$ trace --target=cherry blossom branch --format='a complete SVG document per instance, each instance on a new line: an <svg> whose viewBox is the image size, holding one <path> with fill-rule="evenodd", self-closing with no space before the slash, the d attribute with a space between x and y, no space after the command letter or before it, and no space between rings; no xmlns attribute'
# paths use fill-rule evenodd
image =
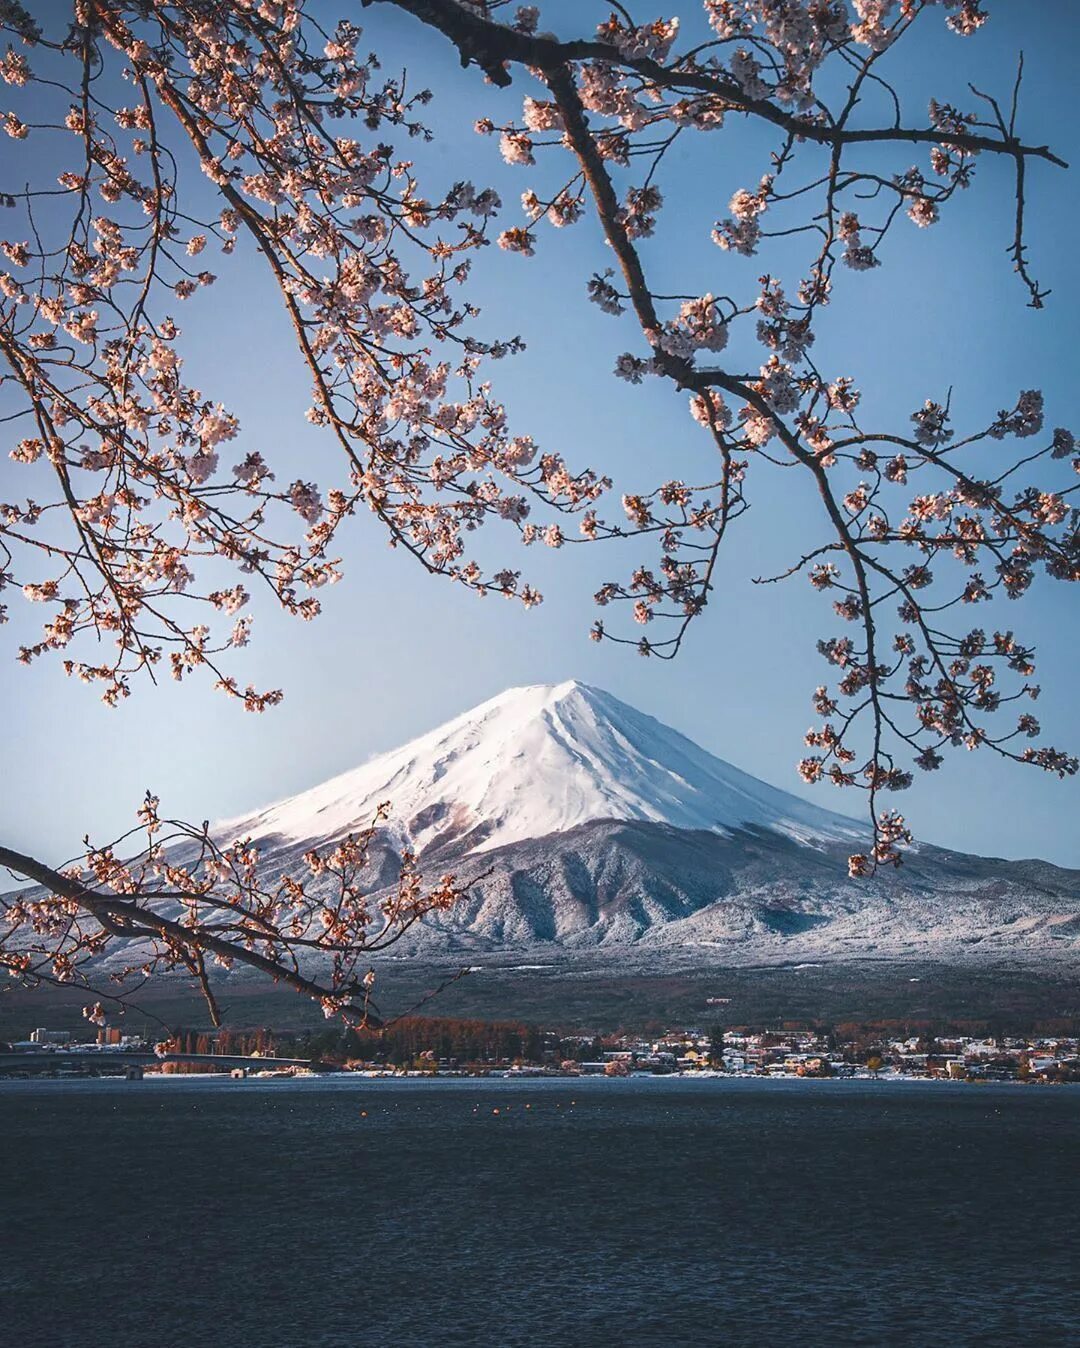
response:
<svg viewBox="0 0 1080 1348"><path fill-rule="evenodd" d="M31 987L43 981L78 987L127 1005L147 980L177 969L190 973L204 996L214 1024L220 1024L221 1012L211 963L221 970L242 965L319 1003L327 1015L340 1015L351 1023L379 1023L371 998L374 979L368 960L398 942L426 913L449 910L460 895L449 875L426 891L413 856L404 854L397 886L371 893L369 855L385 816L385 806L367 831L305 855L306 878L286 873L266 874L249 839L222 844L206 828L160 819L157 798L148 794L139 812L143 847L123 861L118 854L131 845L132 833L103 848L89 847L79 862L58 869L7 846L0 846L0 866L40 888L0 894L0 969Z"/></svg>
<svg viewBox="0 0 1080 1348"><path fill-rule="evenodd" d="M1013 761L1034 763L1062 775L1077 771L1076 759L1051 748L1017 754L1007 745L1018 734L1039 733L1032 716L1021 716L1018 728L992 739L973 721L971 707L992 711L1037 687L1005 697L990 691L990 666L975 666L973 684L962 683L970 665L964 651L982 652L987 642L980 632L955 640L926 623L915 590L931 583L926 566L897 571L874 555L890 542L973 557L981 547L991 552L1002 574L999 583L1017 594L1026 587L1024 552L1049 560L1051 573L1066 580L1079 576L1076 515L1062 538L1050 536L1032 503L1055 523L1064 518L1061 503L1074 489L1006 502L999 491L975 483L950 461L949 452L983 438L1038 433L1042 422L1040 395L1024 393L1014 413L1002 412L994 426L945 450L944 412L930 402L914 419L919 430L911 472L922 466L946 471L956 484L956 500L995 514L997 538L968 528L964 537L891 527L882 514L868 537L863 522L886 482L868 443L891 436L861 432L852 415L859 398L846 379L828 387L808 355L812 315L827 299L837 243L847 244L846 261L855 269L878 264L876 251L906 199L916 224L933 223L942 204L970 179L965 156L988 148L1017 158L1017 232L1013 255L1036 308L1045 297L1021 264L1025 150L1014 137L1015 111L1007 125L993 103L1000 140L969 131L954 108L931 109L938 123L932 136L915 129L853 130L846 125L876 54L859 64L839 118L822 117L811 139L832 146L829 170L821 180L782 194L768 176L757 194L736 193L737 218L713 234L720 246L751 253L764 232L755 221L771 204L826 187L822 248L800 293L802 316L797 319L772 278L762 278L759 331L793 363L802 358L809 373L800 378L774 355L760 380L695 366L694 344L722 350L727 338L712 296L685 304L676 324L662 321L633 238L650 235L662 198L650 181L619 199L611 166L631 162L630 138L590 129L581 90L586 88L592 109L629 125L653 124L661 114L641 114L610 75L610 66L641 67L627 52L651 45L665 54L675 25L622 26L614 19L606 27L621 56L599 63L596 51L539 39L530 62L554 99L550 106L525 98L524 128L503 127L504 158L531 164L538 130L561 129L565 146L577 159L593 197L595 214L618 264L623 290L601 277L589 284L593 297L608 313L619 314L626 299L653 351L648 360L622 356L616 371L633 382L654 373L698 394L692 402L695 418L714 435L727 470L733 449L752 454L776 437L795 463L811 473L837 542L804 557L789 573L803 569L811 557L837 547L851 566L851 580L836 612L860 624L865 645L858 651L848 642L822 643L823 652L847 669L841 690L861 698L841 722L807 734L807 743L826 747L828 755L804 760L801 769L808 781L827 773L837 785L865 784L875 836L873 853L851 858L852 874L864 874L883 861L899 863L898 844L910 837L900 816L878 810L879 791L903 789L911 780L885 749L886 732L917 752L921 767L936 767L941 742L986 744ZM609 583L597 597L602 604L639 594L633 610L640 623L671 615L678 623L671 639L637 641L641 653L670 657L679 651L690 621L703 609L717 555L714 545L703 571L664 565L677 576L682 614L667 615L653 608L676 590L639 568L629 588ZM920 661L907 637L896 637L898 656L913 655L906 693L939 740L925 747L885 707L903 658L884 664L878 652L880 604L894 594L903 597L901 615L917 632L940 682L933 692L919 683ZM861 140L934 140L937 170L951 176L947 187L932 193L914 170L897 181L866 172L843 173L843 146ZM491 34L488 18L468 19L467 52L491 73L496 52L511 62L525 53L519 35ZM872 228L836 206L839 195L864 182L897 195L883 226ZM838 491L828 470L844 456L876 475L874 490ZM642 534L666 529L649 496L624 496L628 516ZM871 716L867 763L854 773L847 739L863 711ZM847 417L855 433L839 441L814 412L814 402L820 399ZM999 633L994 654L1029 673L1030 655ZM713 389L742 400L743 437L724 436L732 417ZM431 24L443 26L448 6L405 4ZM929 609L934 613L979 595L977 576L963 593ZM811 578L820 589L834 585L836 566L816 566ZM909 465L900 457L887 468L887 480L906 482ZM533 237L508 232L506 246L531 253ZM665 534L665 551L684 546L671 521ZM774 159L778 174L792 155L792 138ZM591 521L590 537L612 537L619 531ZM670 488L686 524L690 497ZM815 704L833 713L838 704L819 688ZM1068 452L1072 439L1059 430L1054 457ZM803 402L807 394L811 403L791 425L785 415ZM593 636L626 642L597 623ZM876 234L874 249L863 248L860 232ZM1013 537L1021 544L1009 559L1002 548ZM725 509L715 538L718 544L730 515ZM1052 451L1044 449L1022 461L1030 463ZM963 658L946 659L950 644ZM482 46L480 24L492 41Z"/></svg>

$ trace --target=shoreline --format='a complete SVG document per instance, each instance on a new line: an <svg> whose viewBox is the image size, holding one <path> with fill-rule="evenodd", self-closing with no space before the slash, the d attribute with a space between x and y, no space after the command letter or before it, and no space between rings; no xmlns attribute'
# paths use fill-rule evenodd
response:
<svg viewBox="0 0 1080 1348"><path fill-rule="evenodd" d="M320 1084L356 1088L368 1086L383 1090L391 1087L448 1089L487 1086L503 1089L525 1086L542 1089L622 1089L647 1083L686 1084L694 1088L763 1086L781 1088L855 1088L907 1086L990 1088L1027 1088L1080 1089L1080 1082L1019 1081L1003 1079L960 1079L911 1075L827 1077L739 1074L634 1074L626 1077L582 1076L536 1076L495 1073L489 1075L371 1074L360 1072L306 1073L299 1074L257 1073L235 1079L224 1073L148 1073L138 1081L130 1081L121 1076L41 1075L21 1077L0 1077L0 1091L7 1087L117 1084L130 1087L167 1082L240 1088L254 1084L267 1086Z"/></svg>

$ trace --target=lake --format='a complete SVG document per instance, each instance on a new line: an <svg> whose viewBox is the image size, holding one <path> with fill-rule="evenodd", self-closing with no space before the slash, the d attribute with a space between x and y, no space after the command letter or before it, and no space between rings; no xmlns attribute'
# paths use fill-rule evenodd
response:
<svg viewBox="0 0 1080 1348"><path fill-rule="evenodd" d="M1080 1089L934 1083L719 1080L234 1080L188 1077L146 1081L0 1082L1 1216L0 1339L38 1348L409 1348L413 1345L755 1345L1080 1345Z"/></svg>

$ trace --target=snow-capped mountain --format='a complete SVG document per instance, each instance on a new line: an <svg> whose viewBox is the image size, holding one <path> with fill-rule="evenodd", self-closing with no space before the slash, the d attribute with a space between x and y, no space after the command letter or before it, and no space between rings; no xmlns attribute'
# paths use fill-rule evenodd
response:
<svg viewBox="0 0 1080 1348"><path fill-rule="evenodd" d="M466 895L454 909L415 928L409 942L416 952L469 951L472 956L535 948L580 950L665 963L930 958L981 962L1003 958L1080 959L1080 874L1043 863L975 858L922 844L910 850L901 869L854 882L847 875L846 856L867 838L864 825L804 802L741 771L603 691L576 682L511 689L406 745L331 780L217 829L223 840L249 835L273 868L301 868L303 852L369 826L380 803L390 802L390 816L372 856L372 889L395 883L400 852L409 847L432 875L453 872Z"/></svg>
<svg viewBox="0 0 1080 1348"><path fill-rule="evenodd" d="M220 825L221 831L287 844L331 839L368 826L380 802L391 802L390 834L419 853L453 842L462 853L489 852L508 845L562 833L597 820L635 820L727 835L749 827L766 828L807 845L859 840L862 826L764 783L698 747L686 737L601 690L571 681L510 689L394 751L249 816Z"/></svg>
<svg viewBox="0 0 1080 1348"><path fill-rule="evenodd" d="M222 844L248 836L261 854L264 876L311 873L303 855L370 827L383 801L391 811L372 844L366 881L373 906L397 891L402 851L412 851L429 880L451 873L462 896L449 910L427 915L384 959L409 959L417 971L471 966L499 977L498 971L561 970L571 991L590 978L621 988L624 975L673 976L741 967L750 973L829 966L844 986L880 986L892 998L900 965L953 966L992 990L999 973L1066 987L1080 966L1080 873L1046 863L975 857L920 843L908 850L902 866L859 881L848 878L847 856L867 845L867 827L759 781L605 692L576 682L512 689L403 746L299 794L214 828ZM126 967L133 956L125 949L106 958ZM480 997L475 1009L489 1014L493 1004Z"/></svg>

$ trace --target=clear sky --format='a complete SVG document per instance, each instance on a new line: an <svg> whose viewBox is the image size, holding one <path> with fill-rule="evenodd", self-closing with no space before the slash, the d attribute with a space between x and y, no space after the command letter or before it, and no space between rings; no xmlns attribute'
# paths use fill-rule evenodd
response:
<svg viewBox="0 0 1080 1348"><path fill-rule="evenodd" d="M85 831L102 842L128 826L144 789L153 787L168 813L194 819L231 816L314 783L407 739L509 686L578 677L652 713L743 769L831 808L855 811L863 798L800 785L794 769L812 713L808 696L825 671L813 643L832 629L830 612L804 582L755 588L750 579L794 561L797 540L820 538L819 505L812 491L789 475L759 478L760 504L733 528L711 606L675 663L640 659L632 650L588 641L596 584L625 574L634 554L587 548L521 551L509 535L484 541L484 557L503 557L542 589L546 603L531 612L430 579L360 515L344 538L345 580L326 593L324 617L306 626L257 605L253 645L233 671L263 686L285 686L285 704L261 717L248 715L204 683L137 687L128 702L111 712L49 661L30 671L13 663L15 647L36 630L22 604L0 639L0 689L5 722L0 837L53 862L74 853ZM1077 376L1080 300L1074 225L1080 214L1080 129L1062 111L1080 59L1080 15L1074 0L996 0L988 27L969 41L952 37L934 14L897 51L892 69L919 120L931 95L969 107L968 82L1007 96L1021 47L1027 70L1020 125L1029 143L1048 142L1077 167L1066 173L1039 164L1029 173L1030 245L1035 272L1054 292L1041 315L1029 309L1007 260L1013 201L1006 166L979 159L974 187L930 231L898 226L878 272L843 276L814 348L821 367L854 376L871 419L902 429L916 406L953 388L958 425L983 424L1023 388L1044 389L1049 423L1079 429ZM588 221L564 232L545 229L532 261L488 248L476 262L476 295L488 334L522 333L529 350L495 368L516 431L612 475L618 488L650 487L673 472L692 480L706 447L681 398L655 380L634 389L610 376L616 355L641 346L634 332L585 303L584 281L609 263L597 229ZM191 377L241 418L243 447L260 449L279 473L326 481L336 468L332 443L303 422L309 389L276 300L257 265L239 255L212 263L219 283L180 311ZM1080 865L1080 784L1003 764L985 752L951 755L941 773L919 776L901 803L917 836L963 850ZM763 268L797 277L795 249L747 261L716 249L707 234L737 187L755 185L772 138L736 129L669 156L661 182L669 203L649 257L659 284L676 291L750 294ZM379 6L359 12L369 45L437 94L427 116L437 140L419 155L438 188L460 177L497 187L517 224L515 202L536 175L501 164L495 143L472 133L478 114L509 120L528 86L495 92L410 18ZM1075 592L1041 580L1024 603L978 615L985 626L1008 625L1038 644L1044 739L1076 753L1080 743ZM545 24L569 33L573 15L603 19L607 5L569 1L544 7ZM13 481L6 453L0 459L0 500ZM319 5L334 19L349 5Z"/></svg>

